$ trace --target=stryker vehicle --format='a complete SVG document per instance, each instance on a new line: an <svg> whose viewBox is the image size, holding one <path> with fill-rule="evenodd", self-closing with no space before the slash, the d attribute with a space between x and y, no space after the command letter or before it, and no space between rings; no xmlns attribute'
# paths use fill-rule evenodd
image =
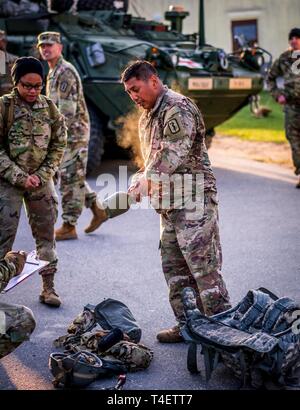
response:
<svg viewBox="0 0 300 410"><path fill-rule="evenodd" d="M256 95L263 89L264 70L271 61L269 53L258 47L250 47L240 41L241 49L234 54L227 54L221 49L205 44L203 14L203 1L200 1L200 35L182 35L182 21L189 13L179 6L172 6L165 14L165 18L170 21L170 25L148 20L128 14L128 1L79 0L75 3L71 0L35 1L22 0L16 1L3 0L0 6L0 29L7 31L8 43L8 51L19 56L24 55L38 55L35 47L37 34L43 31L59 31L62 35L65 58L77 68L82 80L91 120L91 132L89 149L88 172L94 169L101 161L106 136L118 131L119 127L116 120L132 110L133 104L125 92L119 80L121 72L128 63L138 59L145 59L153 63L157 69L163 82L172 88L192 98L202 111L207 131L207 144L210 145L210 138L214 133L214 128L232 116L243 107L248 104L251 97ZM5 4L16 6L15 11L5 9Z"/></svg>

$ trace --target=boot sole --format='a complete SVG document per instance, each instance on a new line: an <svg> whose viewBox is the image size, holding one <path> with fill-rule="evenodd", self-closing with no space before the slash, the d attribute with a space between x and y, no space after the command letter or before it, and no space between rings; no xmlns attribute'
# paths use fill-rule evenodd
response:
<svg viewBox="0 0 300 410"><path fill-rule="evenodd" d="M182 343L184 342L184 338L183 337L171 340L172 339L162 339L164 338L160 339L158 336L157 339L160 343Z"/></svg>
<svg viewBox="0 0 300 410"><path fill-rule="evenodd" d="M69 240L73 240L78 239L78 236L69 236L67 237L59 238L55 237L55 240L58 241Z"/></svg>
<svg viewBox="0 0 300 410"><path fill-rule="evenodd" d="M158 342L161 343L165 343L169 344L176 343L183 343L184 341L184 339L178 340L171 340L173 341L167 340L169 341L165 340L161 340L157 338Z"/></svg>
<svg viewBox="0 0 300 410"><path fill-rule="evenodd" d="M89 228L89 227L84 230L84 232L88 234L88 233L92 233L93 232L101 226L101 225L107 220L103 221L98 224L94 227L93 228Z"/></svg>
<svg viewBox="0 0 300 410"><path fill-rule="evenodd" d="M40 303L46 304L46 305L54 307L60 307L61 303L62 302L58 303L60 304L56 303L47 302L43 296L39 296L39 299Z"/></svg>

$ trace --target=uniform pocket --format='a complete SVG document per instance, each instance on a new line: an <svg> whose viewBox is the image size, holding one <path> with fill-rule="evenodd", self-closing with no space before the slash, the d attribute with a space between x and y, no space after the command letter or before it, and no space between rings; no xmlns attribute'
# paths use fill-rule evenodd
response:
<svg viewBox="0 0 300 410"><path fill-rule="evenodd" d="M46 116L42 116L42 117L38 119L34 119L34 123L32 129L32 136L34 145L38 148L42 150L46 150L48 148L51 138L51 124L52 120L48 117Z"/></svg>

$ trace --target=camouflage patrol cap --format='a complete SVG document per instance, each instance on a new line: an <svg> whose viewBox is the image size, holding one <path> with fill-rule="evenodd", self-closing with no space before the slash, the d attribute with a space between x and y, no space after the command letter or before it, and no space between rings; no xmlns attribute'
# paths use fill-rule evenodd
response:
<svg viewBox="0 0 300 410"><path fill-rule="evenodd" d="M6 32L4 30L0 30L0 41L6 39Z"/></svg>
<svg viewBox="0 0 300 410"><path fill-rule="evenodd" d="M38 42L37 47L41 46L43 44L50 44L61 43L61 36L59 32L43 32L38 35Z"/></svg>

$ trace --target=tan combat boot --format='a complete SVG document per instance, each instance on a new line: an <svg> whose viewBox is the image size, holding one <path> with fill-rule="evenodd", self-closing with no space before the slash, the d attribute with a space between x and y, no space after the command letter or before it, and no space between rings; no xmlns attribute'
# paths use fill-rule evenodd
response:
<svg viewBox="0 0 300 410"><path fill-rule="evenodd" d="M59 307L61 304L61 300L60 300L58 295L55 291L54 286L54 274L49 274L51 275L43 275L42 277L43 285L43 289L39 297L40 302L49 305L56 307Z"/></svg>
<svg viewBox="0 0 300 410"><path fill-rule="evenodd" d="M77 239L78 237L76 231L76 227L66 222L64 222L62 226L58 229L55 232L55 237L56 241L73 239Z"/></svg>
<svg viewBox="0 0 300 410"><path fill-rule="evenodd" d="M104 222L108 219L108 218L107 214L105 210L100 208L97 204L95 200L90 208L93 214L93 217L91 221L89 226L85 229L85 233L90 233L94 231Z"/></svg>
<svg viewBox="0 0 300 410"><path fill-rule="evenodd" d="M157 334L157 338L160 343L176 343L183 342L184 340L180 332L180 327L177 325L172 328L168 329L165 329L161 331Z"/></svg>

